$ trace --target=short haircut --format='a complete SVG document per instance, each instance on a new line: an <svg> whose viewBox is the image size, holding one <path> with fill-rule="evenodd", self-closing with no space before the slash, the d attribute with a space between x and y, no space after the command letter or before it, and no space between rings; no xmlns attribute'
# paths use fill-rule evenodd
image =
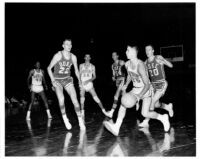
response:
<svg viewBox="0 0 200 159"><path fill-rule="evenodd" d="M63 42L64 45L65 41L69 41L72 42L72 40L70 39L65 39Z"/></svg>
<svg viewBox="0 0 200 159"><path fill-rule="evenodd" d="M114 52L117 56L119 54L115 51L111 53L114 54Z"/></svg>
<svg viewBox="0 0 200 159"><path fill-rule="evenodd" d="M151 46L154 51L154 46L152 44L148 44L144 47Z"/></svg>
<svg viewBox="0 0 200 159"><path fill-rule="evenodd" d="M129 45L127 46L130 47L134 49L138 52L139 51L138 47L134 45L135 46Z"/></svg>

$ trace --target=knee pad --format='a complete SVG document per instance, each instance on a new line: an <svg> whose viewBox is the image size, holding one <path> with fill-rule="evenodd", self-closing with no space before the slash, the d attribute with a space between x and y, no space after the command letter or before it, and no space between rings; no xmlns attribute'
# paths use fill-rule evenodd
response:
<svg viewBox="0 0 200 159"><path fill-rule="evenodd" d="M94 96L93 99L98 103L100 103L100 101L98 97L96 96Z"/></svg>

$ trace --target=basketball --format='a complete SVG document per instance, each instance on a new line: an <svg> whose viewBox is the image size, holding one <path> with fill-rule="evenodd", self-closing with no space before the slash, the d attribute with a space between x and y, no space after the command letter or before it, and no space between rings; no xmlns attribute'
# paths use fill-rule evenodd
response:
<svg viewBox="0 0 200 159"><path fill-rule="evenodd" d="M136 104L137 100L136 96L135 95L130 93L127 93L123 95L121 99L121 103L124 107L129 108L131 108Z"/></svg>

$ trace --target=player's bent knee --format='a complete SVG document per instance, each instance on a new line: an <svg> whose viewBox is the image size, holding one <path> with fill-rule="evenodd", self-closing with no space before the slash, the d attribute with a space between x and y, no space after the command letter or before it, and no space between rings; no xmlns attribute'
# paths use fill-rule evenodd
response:
<svg viewBox="0 0 200 159"><path fill-rule="evenodd" d="M100 103L100 101L98 97L97 96L93 96L93 100L94 98L95 102Z"/></svg>

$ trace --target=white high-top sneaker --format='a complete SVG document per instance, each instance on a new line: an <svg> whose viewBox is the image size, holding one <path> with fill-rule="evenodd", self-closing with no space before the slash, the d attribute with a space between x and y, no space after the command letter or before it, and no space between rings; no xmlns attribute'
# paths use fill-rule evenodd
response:
<svg viewBox="0 0 200 159"><path fill-rule="evenodd" d="M159 115L158 119L163 123L164 128L165 132L168 132L170 128L170 126L168 114L163 114L165 115Z"/></svg>
<svg viewBox="0 0 200 159"><path fill-rule="evenodd" d="M72 127L72 126L69 121L67 117L65 116L67 115L63 115L63 119L66 127L69 131Z"/></svg>
<svg viewBox="0 0 200 159"><path fill-rule="evenodd" d="M144 127L148 128L149 126L149 119L145 119L139 124L137 125L140 127Z"/></svg>
<svg viewBox="0 0 200 159"><path fill-rule="evenodd" d="M113 117L114 109L111 109L111 110L104 113L107 117L112 118Z"/></svg>
<svg viewBox="0 0 200 159"><path fill-rule="evenodd" d="M170 103L166 106L166 110L169 112L169 116L172 117L173 117L174 113L173 109L173 105L174 104Z"/></svg>
<svg viewBox="0 0 200 159"><path fill-rule="evenodd" d="M26 120L31 120L30 117L30 115L31 111L27 111Z"/></svg>
<svg viewBox="0 0 200 159"><path fill-rule="evenodd" d="M103 123L107 130L111 132L113 135L118 136L119 132L119 127L115 124L112 123L108 121L104 121L104 123Z"/></svg>

